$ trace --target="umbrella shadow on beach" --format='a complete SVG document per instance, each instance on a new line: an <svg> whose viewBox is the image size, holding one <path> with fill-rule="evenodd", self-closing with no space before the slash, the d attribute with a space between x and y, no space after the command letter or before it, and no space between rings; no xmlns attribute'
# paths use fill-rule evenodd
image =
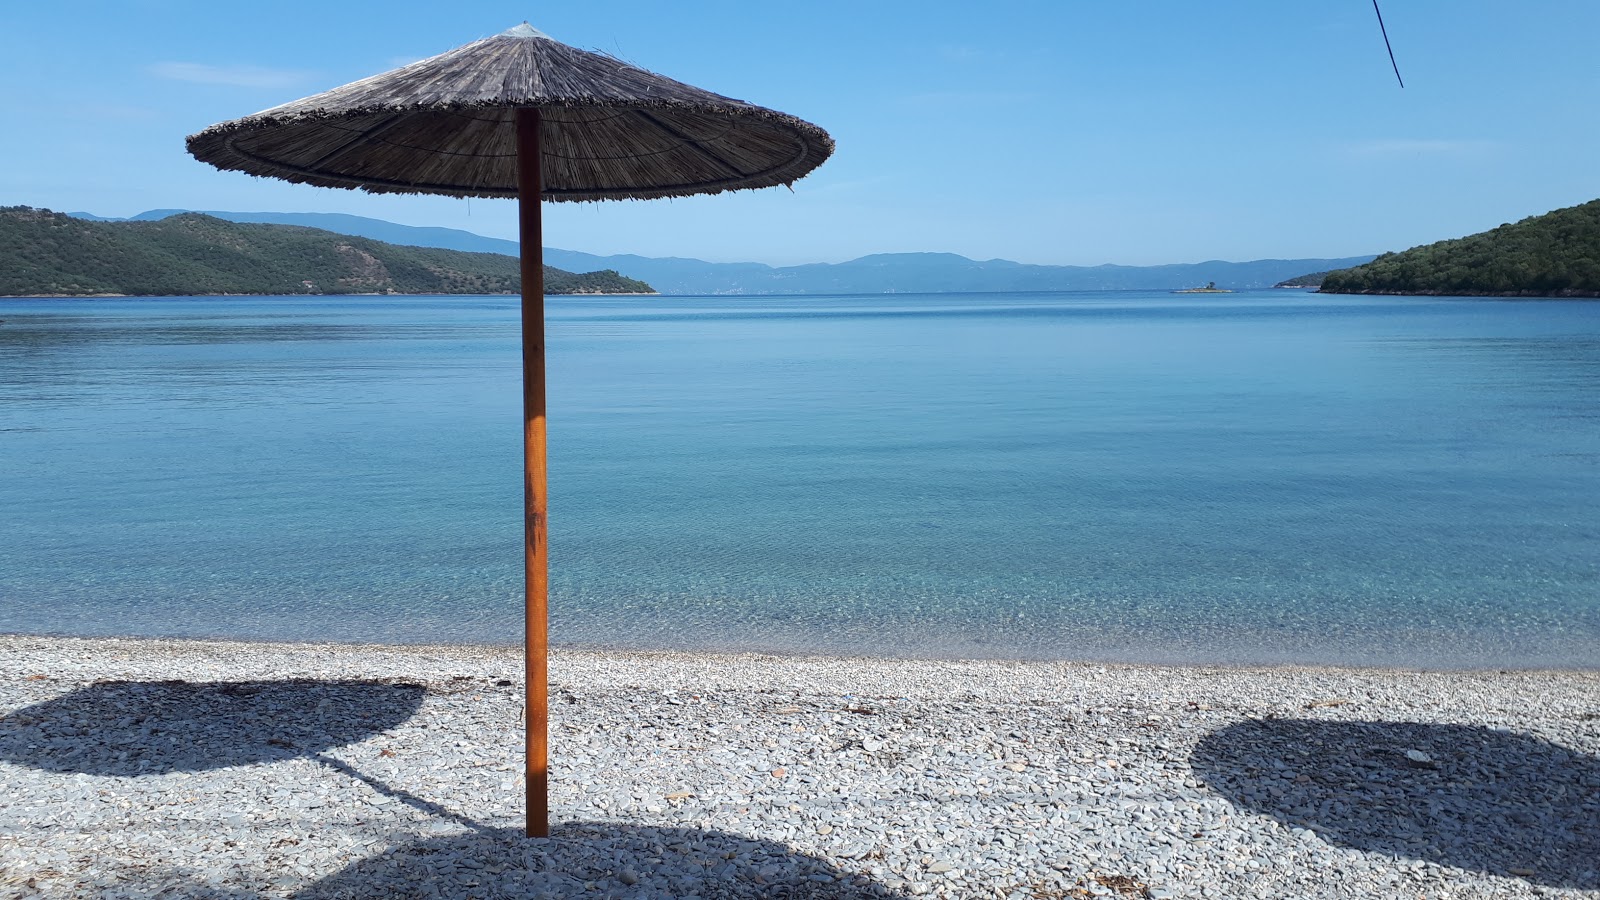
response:
<svg viewBox="0 0 1600 900"><path fill-rule="evenodd" d="M1548 887L1600 889L1600 759L1533 736L1466 725L1389 722L1273 719L1239 722L1202 738L1190 759L1193 770L1208 787L1238 806L1311 831L1337 846L1527 880Z"/></svg>
<svg viewBox="0 0 1600 900"><path fill-rule="evenodd" d="M355 680L266 680L232 682L102 681L0 717L0 760L55 772L121 777L189 772L307 757L322 759L321 751L357 742L405 723L419 711L425 691L422 685Z"/></svg>
<svg viewBox="0 0 1600 900"><path fill-rule="evenodd" d="M595 822L556 825L548 840L528 839L518 830L505 829L423 840L360 861L294 894L295 900L330 900L334 898L428 896L428 884L438 887L441 897L495 896L612 897L791 898L795 900L846 900L850 898L898 898L903 896L863 876L843 872L825 860L797 852L782 844L719 831Z"/></svg>
<svg viewBox="0 0 1600 900"><path fill-rule="evenodd" d="M421 685L365 681L293 680L207 683L103 681L0 717L0 760L55 772L123 777L197 771L307 757L347 774L461 828L451 833L418 838L354 862L297 890L293 900L331 900L335 898L612 897L788 898L792 900L900 899L904 896L868 878L775 842L720 831L604 822L577 822L555 826L549 839L527 839L520 830L490 827L383 784L322 752L398 726L417 714L426 691ZM144 874L150 891L204 900L249 900L258 894L194 881L188 873Z"/></svg>
<svg viewBox="0 0 1600 900"><path fill-rule="evenodd" d="M529 839L516 829L493 829L421 839L360 860L293 893L290 900L408 900L412 898L442 900L489 897L542 898L592 897L625 900L632 898L697 897L707 900L908 900L908 896L860 874L843 871L826 860L798 852L783 844L720 831L601 822L580 822L554 826L548 839ZM258 900L255 893L192 882L185 884L147 884L150 889L197 900Z"/></svg>

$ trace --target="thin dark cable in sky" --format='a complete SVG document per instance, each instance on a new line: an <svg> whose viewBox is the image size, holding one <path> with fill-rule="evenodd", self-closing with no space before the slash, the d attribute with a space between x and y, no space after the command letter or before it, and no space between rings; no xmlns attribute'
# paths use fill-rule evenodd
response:
<svg viewBox="0 0 1600 900"><path fill-rule="evenodd" d="M1404 86L1403 78L1401 78L1391 45L1386 31L1378 4L1378 0L1373 0L1374 9L1378 19L1390 60L1400 86L1403 90Z"/></svg>

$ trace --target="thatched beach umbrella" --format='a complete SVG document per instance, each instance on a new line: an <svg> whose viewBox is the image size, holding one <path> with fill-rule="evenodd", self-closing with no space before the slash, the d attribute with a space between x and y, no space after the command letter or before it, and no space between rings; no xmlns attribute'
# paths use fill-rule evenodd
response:
<svg viewBox="0 0 1600 900"><path fill-rule="evenodd" d="M547 756L547 510L542 238L539 202L670 197L790 184L824 162L834 145L825 131L798 118L701 90L597 53L575 50L524 24L499 35L323 93L215 126L187 139L194 157L221 168L308 184L383 193L428 193L459 197L520 198L524 407L527 696L527 827L529 835L548 835Z"/></svg>

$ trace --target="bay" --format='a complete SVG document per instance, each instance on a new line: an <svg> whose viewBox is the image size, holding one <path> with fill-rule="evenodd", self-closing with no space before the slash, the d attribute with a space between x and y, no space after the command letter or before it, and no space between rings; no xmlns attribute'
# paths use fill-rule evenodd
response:
<svg viewBox="0 0 1600 900"><path fill-rule="evenodd" d="M1217 663L1320 663L1446 667L1600 666L1600 302L1334 297L1279 291L1210 296L1117 293L549 299L552 633L557 644L639 648ZM520 638L520 412L516 300L505 297L0 299L0 632L398 642L517 642Z"/></svg>

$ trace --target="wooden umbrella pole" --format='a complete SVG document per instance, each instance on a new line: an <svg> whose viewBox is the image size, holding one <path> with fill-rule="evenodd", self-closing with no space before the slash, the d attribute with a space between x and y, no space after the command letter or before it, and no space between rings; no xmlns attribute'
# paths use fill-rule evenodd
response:
<svg viewBox="0 0 1600 900"><path fill-rule="evenodd" d="M525 624L526 832L529 837L549 837L548 775L548 509L544 299L541 209L541 162L539 138L540 115L537 109L517 108L516 119L521 260L525 505Z"/></svg>

